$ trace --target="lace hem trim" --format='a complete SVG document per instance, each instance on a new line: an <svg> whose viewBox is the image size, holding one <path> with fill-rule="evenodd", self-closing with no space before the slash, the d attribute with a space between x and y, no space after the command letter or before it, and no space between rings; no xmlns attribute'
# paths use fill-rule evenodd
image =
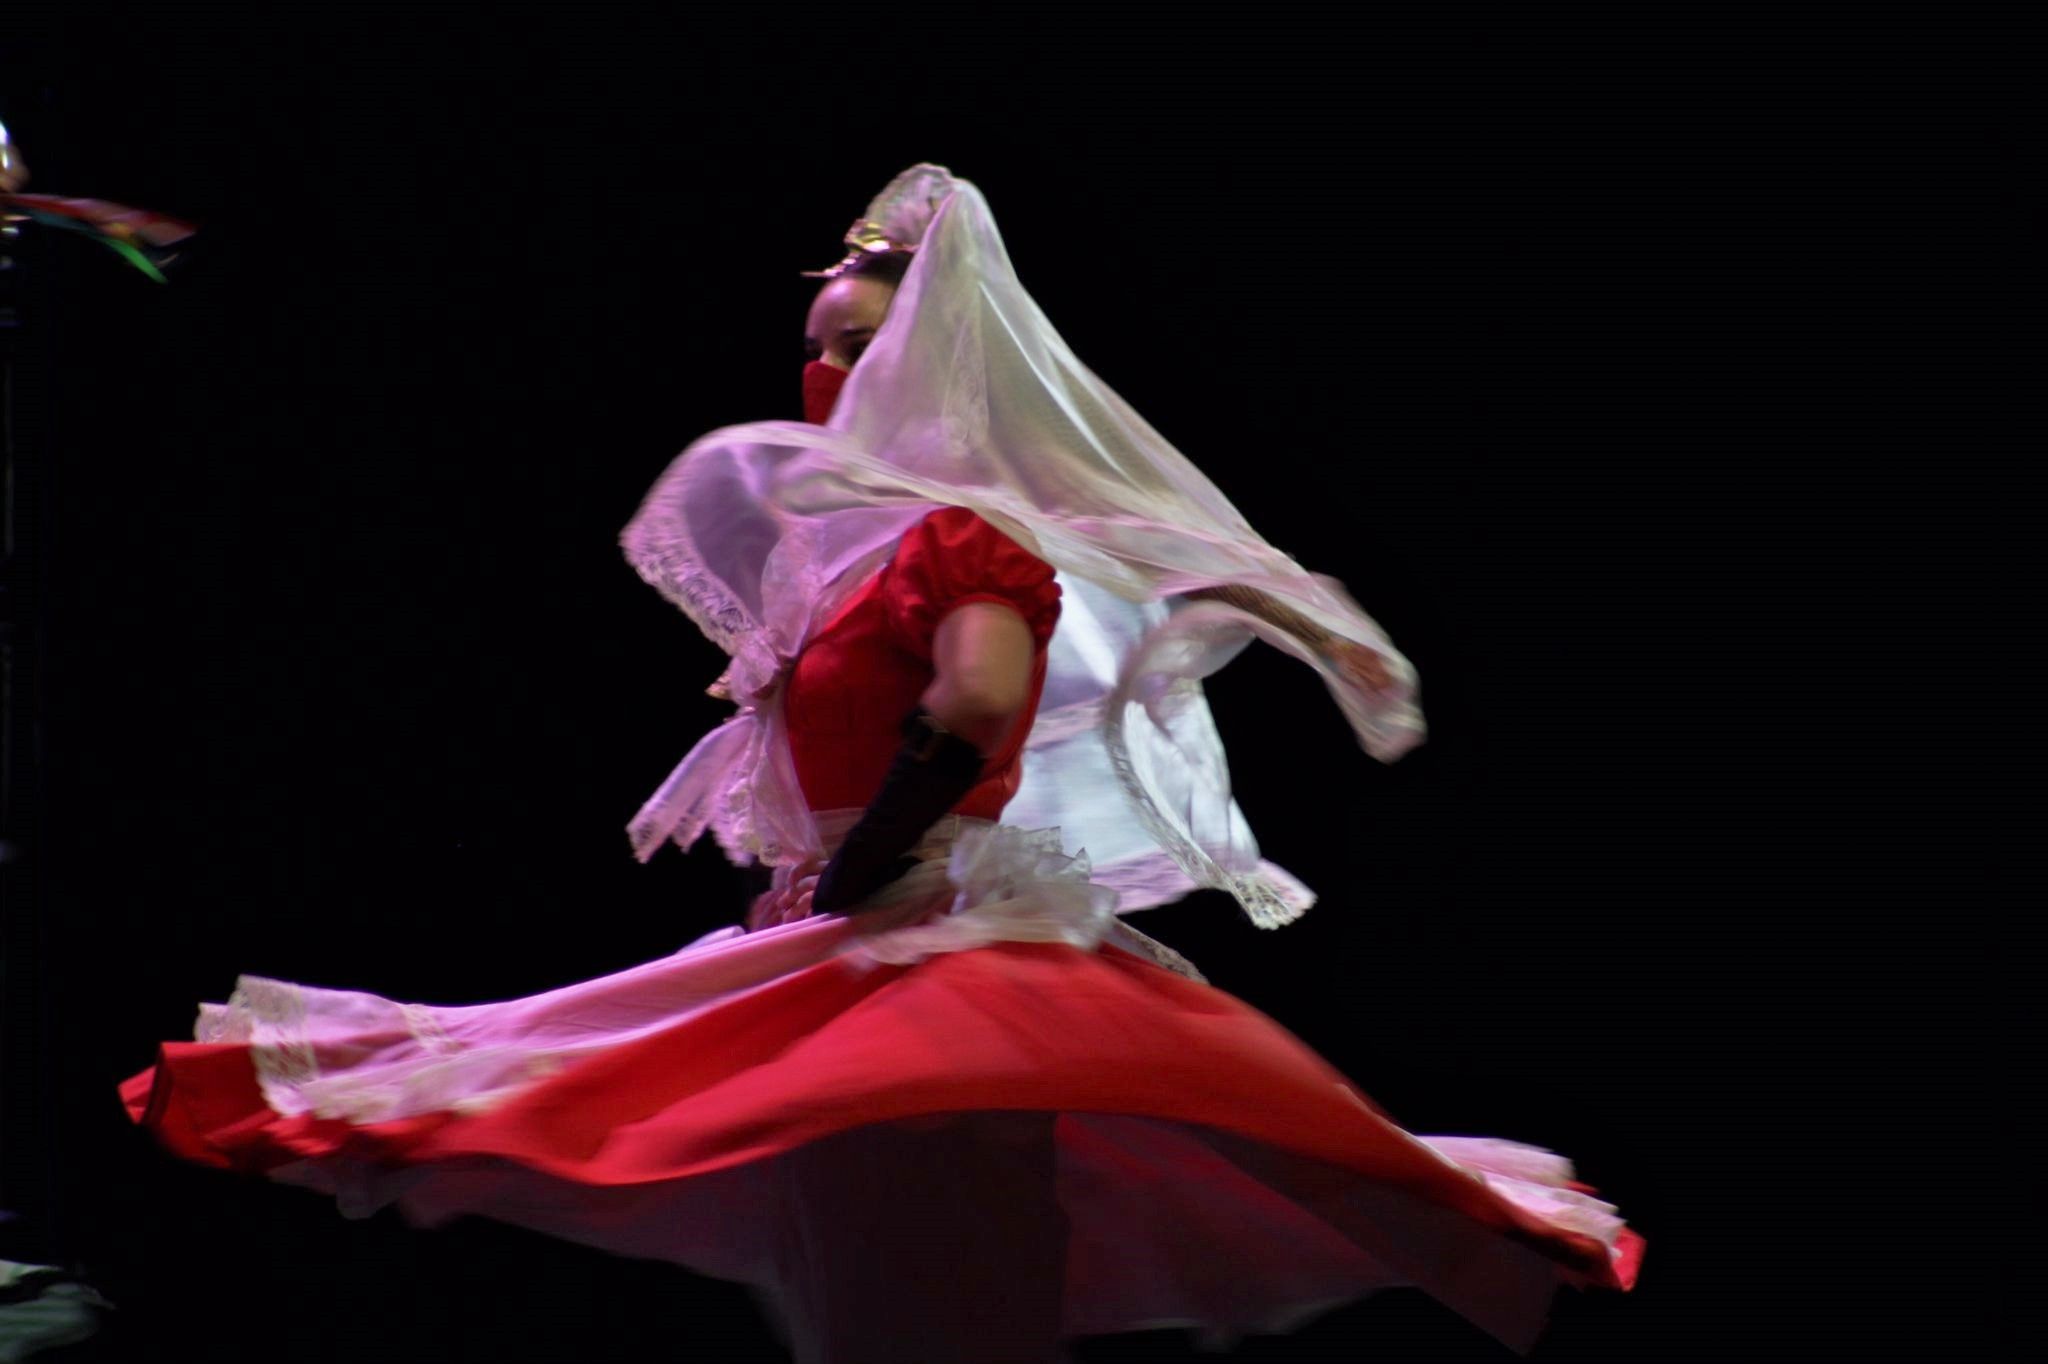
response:
<svg viewBox="0 0 2048 1364"><path fill-rule="evenodd" d="M1223 890L1231 894L1255 926L1270 930L1296 921L1314 904L1315 897L1306 886L1271 863L1261 861L1251 872L1231 871L1165 819L1131 756L1125 721L1129 707L1146 705L1137 695L1147 675L1145 664L1155 651L1195 632L1241 625L1249 630L1257 621L1247 613L1218 603L1186 608L1158 627L1134 650L1102 708L1102 737L1114 774L1126 798L1155 844L1196 886ZM1165 718L1200 695L1197 681L1179 676L1146 708Z"/></svg>

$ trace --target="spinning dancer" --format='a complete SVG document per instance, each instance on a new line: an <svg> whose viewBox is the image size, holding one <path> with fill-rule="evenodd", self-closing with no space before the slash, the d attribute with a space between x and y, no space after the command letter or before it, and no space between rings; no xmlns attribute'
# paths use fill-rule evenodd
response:
<svg viewBox="0 0 2048 1364"><path fill-rule="evenodd" d="M1420 739L1411 668L1343 591L1266 544L1204 476L1074 358L1017 280L981 193L937 166L897 176L856 224L810 311L804 420L717 430L689 447L655 485L622 538L629 561L732 658L716 688L739 712L698 744L629 825L638 856L711 832L730 857L773 873L744 920L646 965L523 1000L442 1008L250 977L124 1089L132 1114L181 1156L331 1193L355 1216L392 1203L423 1226L474 1213L752 1285L801 1361L1047 1361L1072 1338L1179 1323L1222 1336L1276 1330L1385 1286L1418 1285L1517 1349L1529 1347L1559 1286L1628 1288L1642 1245L1556 1155L1505 1141L1411 1136L1302 1043L1121 917L1212 886L1267 928L1298 918L1314 896L1257 853L1198 682L1257 636L1317 669L1370 754L1389 761Z"/></svg>

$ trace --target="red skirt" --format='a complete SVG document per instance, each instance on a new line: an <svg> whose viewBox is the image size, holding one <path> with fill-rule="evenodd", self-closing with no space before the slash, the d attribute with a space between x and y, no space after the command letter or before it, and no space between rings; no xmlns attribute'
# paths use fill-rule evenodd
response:
<svg viewBox="0 0 2048 1364"><path fill-rule="evenodd" d="M846 956L849 921L827 918L750 935L718 934L661 962L526 1000L443 1010L245 978L234 1003L201 1016L203 1042L163 1044L157 1064L121 1086L128 1113L180 1157L325 1192L353 1216L393 1204L419 1226L475 1214L754 1286L803 1359L944 1358L953 1331L966 1358L1043 1358L1057 1339L1181 1324L1224 1337L1279 1330L1381 1287L1419 1286L1517 1350L1532 1345L1556 1288L1632 1286L1643 1244L1549 1153L1489 1139L1414 1137L1280 1025L1229 995L1119 946L1003 941L893 966ZM916 1321L917 1344L877 1344Z"/></svg>

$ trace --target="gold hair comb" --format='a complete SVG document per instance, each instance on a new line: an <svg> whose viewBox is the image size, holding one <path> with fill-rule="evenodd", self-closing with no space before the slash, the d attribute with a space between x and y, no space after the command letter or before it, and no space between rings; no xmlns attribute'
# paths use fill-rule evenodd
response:
<svg viewBox="0 0 2048 1364"><path fill-rule="evenodd" d="M847 255L835 264L822 270L801 272L803 277L829 279L836 278L870 255L878 255L894 252L913 252L916 247L891 240L882 225L870 219L857 219L842 239L850 249Z"/></svg>

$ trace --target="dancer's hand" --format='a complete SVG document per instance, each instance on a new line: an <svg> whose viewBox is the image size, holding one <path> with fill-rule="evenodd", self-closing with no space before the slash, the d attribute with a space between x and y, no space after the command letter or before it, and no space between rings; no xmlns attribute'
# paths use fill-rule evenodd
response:
<svg viewBox="0 0 2048 1364"><path fill-rule="evenodd" d="M821 861L812 861L790 868L788 883L756 897L746 916L746 929L750 932L801 920L811 915L813 895L821 872L825 864Z"/></svg>
<svg viewBox="0 0 2048 1364"><path fill-rule="evenodd" d="M1366 645L1340 639L1335 642L1327 655L1343 677L1354 684L1376 693L1384 695L1392 691L1395 685L1393 674L1380 654Z"/></svg>

